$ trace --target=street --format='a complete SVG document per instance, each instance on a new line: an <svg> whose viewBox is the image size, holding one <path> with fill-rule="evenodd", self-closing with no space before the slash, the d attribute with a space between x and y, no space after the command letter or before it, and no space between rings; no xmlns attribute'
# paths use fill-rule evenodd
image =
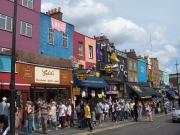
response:
<svg viewBox="0 0 180 135"><path fill-rule="evenodd" d="M167 115L169 116L164 116L155 118L153 122L148 122L142 121L144 122L139 122L136 124L134 124L111 130L105 130L101 132L97 133L92 134L94 135L105 135L103 134L112 135L120 135L118 134L125 135L158 135L179 135L180 133L180 123L172 123L171 119L171 115Z"/></svg>

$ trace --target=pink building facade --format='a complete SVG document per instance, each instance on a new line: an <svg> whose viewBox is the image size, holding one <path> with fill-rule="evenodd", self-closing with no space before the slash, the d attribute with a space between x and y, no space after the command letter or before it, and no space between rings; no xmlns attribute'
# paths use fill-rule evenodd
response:
<svg viewBox="0 0 180 135"><path fill-rule="evenodd" d="M96 40L95 40L92 38L86 36L78 32L74 31L73 38L73 55L74 59L76 59L78 63L78 67L80 68L87 69L92 67L96 65Z"/></svg>
<svg viewBox="0 0 180 135"><path fill-rule="evenodd" d="M41 0L32 0L28 2L27 0L17 0L18 4L17 13L16 35L16 48L17 50L21 50L27 52L38 53L39 47L39 38L40 26L39 28L40 22L40 16L41 4ZM13 0L1 0L0 3L0 20L2 25L0 25L0 48L2 52L2 48L11 48L12 44L12 38L13 12L13 4L14 6Z"/></svg>

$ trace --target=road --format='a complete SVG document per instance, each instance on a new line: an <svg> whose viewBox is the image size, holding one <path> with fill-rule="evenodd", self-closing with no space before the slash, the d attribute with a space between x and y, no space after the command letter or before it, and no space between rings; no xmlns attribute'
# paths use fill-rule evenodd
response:
<svg viewBox="0 0 180 135"><path fill-rule="evenodd" d="M172 123L171 119L171 115L167 116L164 116L155 118L153 122L145 122L147 121L138 122L135 124L130 125L123 127L115 129L103 131L98 133L94 133L93 135L126 135L180 135L180 123Z"/></svg>

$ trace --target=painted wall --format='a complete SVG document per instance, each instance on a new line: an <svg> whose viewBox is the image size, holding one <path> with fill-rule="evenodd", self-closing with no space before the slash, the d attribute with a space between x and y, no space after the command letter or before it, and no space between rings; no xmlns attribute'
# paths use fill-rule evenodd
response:
<svg viewBox="0 0 180 135"><path fill-rule="evenodd" d="M137 74L137 61L135 59L129 58L128 59L128 82L137 82L138 81L137 77L138 79Z"/></svg>
<svg viewBox="0 0 180 135"><path fill-rule="evenodd" d="M9 56L4 55L0 55L0 71L6 71L10 72L11 70L11 57Z"/></svg>
<svg viewBox="0 0 180 135"><path fill-rule="evenodd" d="M73 36L74 26L70 24L66 23L66 32L68 36L68 48L64 48L63 45L63 32L57 31L59 30L53 29L55 30L54 37L54 45L48 43L48 33L49 29L51 26L51 17L48 16L48 15L41 13L40 20L40 46L39 53L42 54L50 56L62 58L69 59L73 54Z"/></svg>
<svg viewBox="0 0 180 135"><path fill-rule="evenodd" d="M167 72L163 72L163 82L165 85L169 85L169 74Z"/></svg>
<svg viewBox="0 0 180 135"><path fill-rule="evenodd" d="M147 82L147 78L146 67L146 62L142 60L139 59L137 62L138 64L138 82Z"/></svg>
<svg viewBox="0 0 180 135"><path fill-rule="evenodd" d="M85 54L86 68L89 68L89 66L96 65L96 40L93 39L86 36L85 39ZM89 45L93 46L93 58L89 58Z"/></svg>
<svg viewBox="0 0 180 135"><path fill-rule="evenodd" d="M22 50L27 52L38 53L39 41L39 30L40 18L41 0L34 0L34 9L29 9L20 5L22 5L22 0L18 0L17 17L17 37L16 35L17 41L16 47L18 50ZM5 30L0 30L0 48L11 48L12 44L12 32L4 31ZM12 2L8 0L0 0L0 13L11 17L13 16L13 2ZM20 22L23 21L30 23L33 27L32 30L32 36L31 38L24 36L20 35ZM4 38L5 37L7 38Z"/></svg>
<svg viewBox="0 0 180 135"><path fill-rule="evenodd" d="M85 35L82 34L75 31L74 30L73 37L73 56L77 59L78 59L79 64L84 65L85 68ZM83 43L83 55L79 55L78 52L78 43L81 42Z"/></svg>

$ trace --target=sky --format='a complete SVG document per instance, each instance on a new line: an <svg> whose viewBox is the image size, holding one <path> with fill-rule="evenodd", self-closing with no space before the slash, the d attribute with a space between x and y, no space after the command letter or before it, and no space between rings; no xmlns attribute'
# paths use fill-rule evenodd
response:
<svg viewBox="0 0 180 135"><path fill-rule="evenodd" d="M180 18L178 14L180 13L180 0L42 0L41 11L46 12L52 8L61 7L63 14L63 20L74 25L75 26L75 30L85 35L90 36L107 35L111 42L115 43L117 49L122 50L126 50L135 49L138 55L148 55L152 57L156 57L159 59L159 63L160 69L169 73L176 73L176 69L175 65L176 61L180 64ZM180 72L180 66L179 64L178 69Z"/></svg>

